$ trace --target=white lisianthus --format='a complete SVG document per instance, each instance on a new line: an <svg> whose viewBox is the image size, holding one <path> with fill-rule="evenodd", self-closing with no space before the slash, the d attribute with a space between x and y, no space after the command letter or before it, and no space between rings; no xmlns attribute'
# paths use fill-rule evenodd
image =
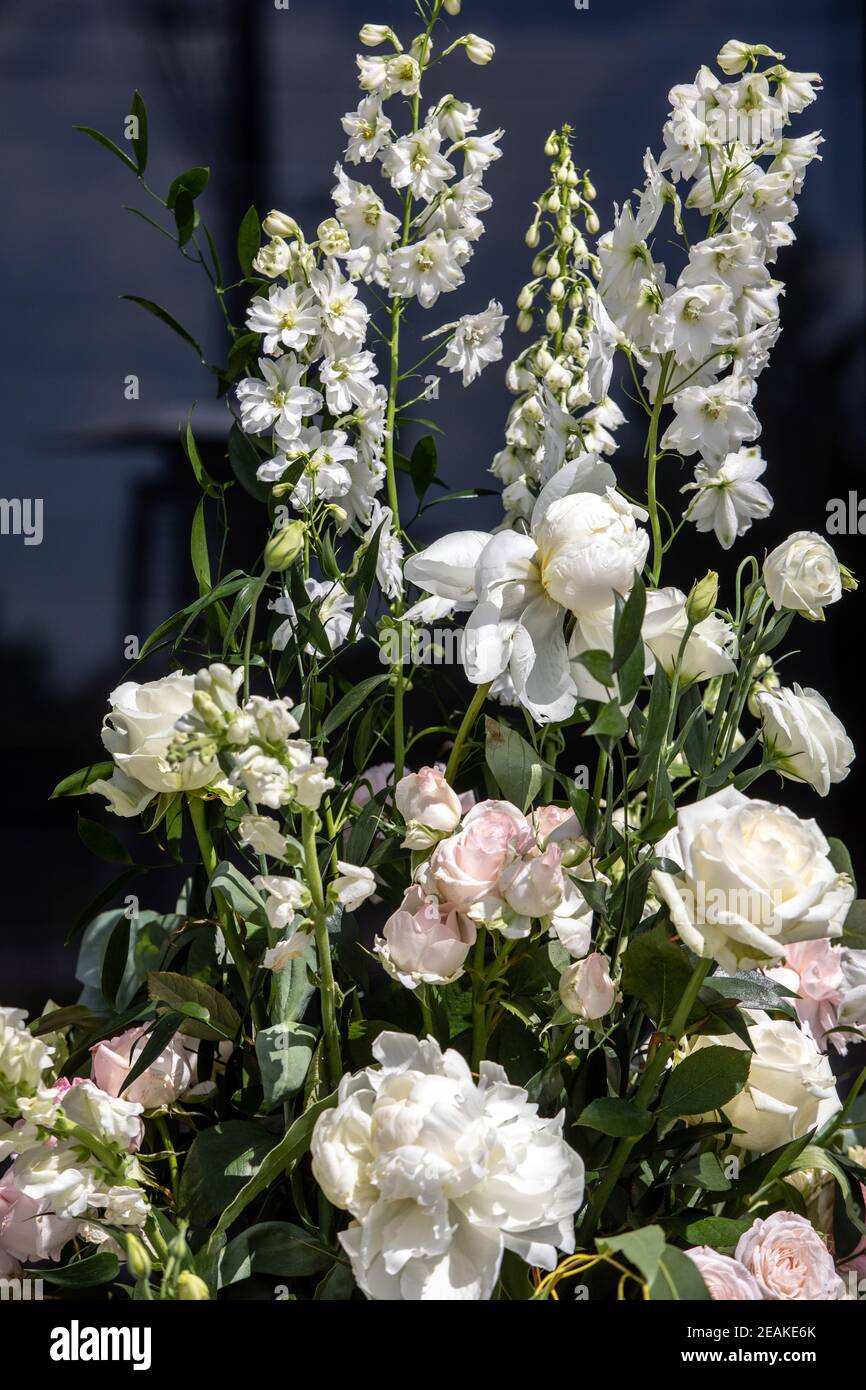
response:
<svg viewBox="0 0 866 1390"><path fill-rule="evenodd" d="M766 557L763 567L763 577L767 592L777 609L793 609L812 619L822 619L824 607L839 600L842 593L842 578L838 559L828 541L817 533L803 531L792 534Z"/></svg>
<svg viewBox="0 0 866 1390"><path fill-rule="evenodd" d="M694 481L685 485L680 491L693 491L697 494L690 502L685 516L696 524L699 533L714 531L723 549L730 549L736 539L744 534L754 520L767 517L773 506L773 500L767 488L756 480L765 472L766 464L758 448L745 448L727 455L718 467L701 462L696 468Z"/></svg>
<svg viewBox="0 0 866 1390"><path fill-rule="evenodd" d="M345 861L337 860L338 876L334 878L331 886L337 901L349 912L355 911L365 900L376 892L376 879L372 870L364 866L359 866Z"/></svg>
<svg viewBox="0 0 866 1390"><path fill-rule="evenodd" d="M681 654L682 643L688 629L687 596L678 589L671 587L649 592L647 596L647 609L642 630L643 640L668 675L672 676L680 660L680 681L704 680L734 672L737 649L737 636L731 625L713 613L693 626Z"/></svg>
<svg viewBox="0 0 866 1390"><path fill-rule="evenodd" d="M285 857L287 848L286 836L280 831L278 822L272 817L252 814L243 817L239 823L238 832L240 843L248 847L258 854L262 854L281 860Z"/></svg>
<svg viewBox="0 0 866 1390"><path fill-rule="evenodd" d="M491 300L486 309L477 314L464 315L457 322L446 325L425 337L430 338L446 333L452 334L444 355L436 364L445 367L452 373L461 372L463 385L467 386L479 376L484 367L502 359L502 332L507 319L498 300Z"/></svg>
<svg viewBox="0 0 866 1390"><path fill-rule="evenodd" d="M682 874L654 872L655 891L669 909L673 924L685 945L699 956L714 958L724 970L748 969L782 962L787 944L840 935L855 890L847 875L837 873L829 859L829 845L814 820L802 820L786 808L747 797L733 787L726 787L701 801L678 809L677 826L657 844L657 853L682 867Z"/></svg>
<svg viewBox="0 0 866 1390"><path fill-rule="evenodd" d="M88 792L105 795L113 812L126 818L139 814L158 793L196 790L221 780L223 775L216 760L190 762L181 768L168 762L168 748L174 737L176 721L193 710L194 676L175 673L143 684L131 681L119 685L109 696L110 711L103 722L102 741L116 765L111 779L98 779L90 784Z"/></svg>
<svg viewBox="0 0 866 1390"><path fill-rule="evenodd" d="M53 1049L31 1033L25 1023L26 1011L4 1006L0 1010L0 1113L15 1113L18 1097L33 1094L42 1083L42 1074L51 1066L54 1053Z"/></svg>
<svg viewBox="0 0 866 1390"><path fill-rule="evenodd" d="M753 699L763 724L763 739L776 760L775 765L782 774L793 779L809 783L822 796L827 796L831 785L843 781L848 775L856 751L842 723L833 713L825 699L814 689L804 689L796 684L791 688L758 692Z"/></svg>
<svg viewBox="0 0 866 1390"><path fill-rule="evenodd" d="M320 1115L312 1137L313 1173L329 1201L353 1216L352 1225L339 1238L350 1259L357 1282L370 1299L385 1301L480 1301L492 1298L505 1249L542 1268L554 1268L558 1250L574 1249L573 1219L583 1200L584 1168L581 1158L562 1139L563 1115L542 1120L522 1088L510 1085L502 1067L482 1061L477 1085L464 1059L452 1049L443 1053L432 1038L421 1041L405 1034L381 1033L372 1048L379 1065L341 1079L337 1107Z"/></svg>
<svg viewBox="0 0 866 1390"><path fill-rule="evenodd" d="M829 1062L810 1036L792 1020L772 1020L763 1013L750 1011L748 1033L752 1049L749 1073L743 1089L722 1107L722 1112L735 1128L734 1143L752 1152L767 1153L824 1125L839 1109L841 1104ZM701 1035L689 1045L689 1056L706 1048L722 1045L747 1051L746 1042L735 1034L721 1036Z"/></svg>

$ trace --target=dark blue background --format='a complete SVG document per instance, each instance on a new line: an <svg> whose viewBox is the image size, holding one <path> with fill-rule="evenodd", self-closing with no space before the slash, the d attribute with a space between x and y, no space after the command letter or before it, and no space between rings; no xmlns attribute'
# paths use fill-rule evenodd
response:
<svg viewBox="0 0 866 1390"><path fill-rule="evenodd" d="M151 184L163 193L173 175L194 164L209 164L214 177L201 206L229 260L238 221L249 203L294 212L310 232L329 210L331 171L345 144L338 117L357 103L354 61L356 28L365 20L390 22L408 39L418 27L408 1L293 0L287 12L264 0L155 3L151 0L0 2L2 146L3 442L3 496L44 498L46 538L38 548L0 537L0 645L3 662L0 998L39 1009L47 994L70 998L73 957L59 944L81 906L112 876L74 838L74 804L45 801L58 776L100 756L99 727L108 691L125 676L124 637L145 633L192 596L187 535L195 493L175 433L193 400L200 437L219 439L227 422L209 379L187 347L119 295L140 294L167 305L217 358L223 349L218 312L206 283L161 237L121 210L125 202L145 206L131 174L71 127L93 124L120 140L131 91L141 88L151 117ZM442 74L444 88L483 107L481 130L505 127L504 156L486 179L495 201L462 290L422 317L424 331L498 296L510 312L530 261L522 241L531 202L545 181L544 141L550 128L568 119L576 131L575 159L592 169L601 219L642 180L641 159L648 143L658 152L670 85L687 80L730 36L765 42L786 53L790 68L821 71L826 91L797 124L799 134L820 126L827 141L801 195L796 247L780 256L784 331L756 399L776 511L751 537L761 553L794 528L822 529L828 499L860 486L863 449L863 11L861 1L756 0L728 5L595 0L582 12L568 0L468 0L451 33L473 30L496 42L496 61L482 70L457 55ZM510 400L494 367L467 393L450 377L430 412L449 425L440 470L453 486L484 485ZM862 697L853 684L863 622L862 599L847 597L823 625L796 630L803 649L785 675L814 684L831 700L857 741ZM828 802L788 787L787 800L859 849L857 772ZM459 526L495 524L499 504L487 500L431 511L418 538ZM724 561L713 539L697 541L693 532L669 578L688 586L693 574ZM630 492L639 485L639 440L625 430L615 464ZM844 560L863 570L859 536L838 543ZM124 401L124 376L140 376L140 401ZM506 341L506 361L519 342L512 326ZM82 809L101 816L96 798Z"/></svg>

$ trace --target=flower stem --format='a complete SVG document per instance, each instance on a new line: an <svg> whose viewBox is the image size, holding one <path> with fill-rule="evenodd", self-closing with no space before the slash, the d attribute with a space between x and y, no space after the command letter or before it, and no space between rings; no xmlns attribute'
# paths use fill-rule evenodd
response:
<svg viewBox="0 0 866 1390"><path fill-rule="evenodd" d="M326 903L316 849L316 818L314 812L304 811L303 816L303 836L305 879L312 898L315 943L318 957L321 1005L327 1074L330 1085L335 1088L343 1072L337 1019L336 986L329 940Z"/></svg>
<svg viewBox="0 0 866 1390"><path fill-rule="evenodd" d="M458 730L448 761L445 774L446 781L450 784L454 783L462 758L464 745L489 692L492 682L488 682L478 688L464 715L462 722Z"/></svg>
<svg viewBox="0 0 866 1390"><path fill-rule="evenodd" d="M663 548L656 490L656 475L658 459L658 434L661 411L665 402L665 387L670 359L666 356L662 361L660 376L649 424L647 440L647 495L653 546L653 556L651 572L653 586L658 586L662 563Z"/></svg>
<svg viewBox="0 0 866 1390"><path fill-rule="evenodd" d="M484 966L486 939L486 931L484 927L480 927L477 934L473 962L472 985L473 1000L472 1011L472 1040L471 1069L477 1072L486 1050L487 1040L487 1025L486 1008L483 997L486 984Z"/></svg>
<svg viewBox="0 0 866 1390"><path fill-rule="evenodd" d="M232 907L217 890L213 894L220 924L230 956L237 970L247 999L251 996L251 971L235 921ZM212 879L218 863L218 858L207 823L205 802L201 797L189 796L188 801L190 815L208 881Z"/></svg>
<svg viewBox="0 0 866 1390"><path fill-rule="evenodd" d="M670 1025L670 1031L649 1059L634 1099L635 1106L646 1109L655 1097L660 1081L678 1040L684 1033L689 1015L712 962L708 959L699 959L679 1003ZM621 1139L617 1144L603 1178L596 1189L580 1230L578 1239L580 1246L587 1247L593 1237L608 1201L629 1156L639 1139L635 1137Z"/></svg>

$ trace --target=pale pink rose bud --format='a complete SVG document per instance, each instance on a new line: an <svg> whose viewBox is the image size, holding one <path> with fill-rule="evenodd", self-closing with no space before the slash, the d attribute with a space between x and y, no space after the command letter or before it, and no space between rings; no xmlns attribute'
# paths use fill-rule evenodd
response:
<svg viewBox="0 0 866 1390"><path fill-rule="evenodd" d="M59 1261L64 1247L78 1231L79 1223L75 1220L57 1217L52 1210L52 1201L49 1197L39 1200L20 1193L15 1183L14 1169L9 1169L0 1180L0 1277L16 1277L18 1270L16 1262L29 1263L46 1260Z"/></svg>
<svg viewBox="0 0 866 1390"><path fill-rule="evenodd" d="M92 1063L91 1068L92 1077L97 1086L108 1094L151 1109L171 1104L195 1084L197 1059L195 1044L177 1033L162 1051L126 1090L122 1090L125 1080L147 1042L149 1030L145 1024L130 1028L116 1037L99 1043L91 1048Z"/></svg>
<svg viewBox="0 0 866 1390"><path fill-rule="evenodd" d="M466 816L461 830L438 844L430 860L430 873L432 885L440 898L460 910L467 909L495 892L500 875L509 861L534 843L531 828L519 811L508 802L487 801L477 804Z"/></svg>
<svg viewBox="0 0 866 1390"><path fill-rule="evenodd" d="M548 805L534 809L531 815L532 824L539 841L544 845L551 841L559 842L565 839L578 838L581 834L579 822L572 810L554 805Z"/></svg>
<svg viewBox="0 0 866 1390"><path fill-rule="evenodd" d="M429 845L438 835L451 833L461 821L462 810L460 799L446 781L443 775L432 767L423 767L417 772L408 774L399 781L395 790L395 803L408 827L418 826L431 833L425 842Z"/></svg>
<svg viewBox="0 0 866 1390"><path fill-rule="evenodd" d="M509 906L521 916L537 918L549 915L562 903L565 887L561 864L561 854L558 846L552 843L543 853L531 855L507 865L500 877L499 889Z"/></svg>
<svg viewBox="0 0 866 1390"><path fill-rule="evenodd" d="M837 1274L832 1254L806 1218L791 1212L779 1211L764 1219L757 1219L736 1245L735 1257L754 1275L764 1300L777 1301L834 1301L844 1292L844 1284Z"/></svg>
<svg viewBox="0 0 866 1390"><path fill-rule="evenodd" d="M843 977L841 948L824 938L787 945L784 963L765 972L779 983L793 990L799 996L795 1002L796 1012L821 1049L826 1051L828 1043L827 1035L839 1023L839 1007L842 1000ZM831 1041L844 1043L844 1035L834 1035Z"/></svg>
<svg viewBox="0 0 866 1390"><path fill-rule="evenodd" d="M560 978L559 991L562 1004L578 1017L587 1020L600 1019L610 1011L616 999L616 991L611 979L608 959L603 953L595 952L569 966Z"/></svg>
<svg viewBox="0 0 866 1390"><path fill-rule="evenodd" d="M435 897L426 895L417 885L406 891L401 907L386 921L382 937L376 937L374 947L388 973L406 987L412 989L423 983L449 983L461 976L468 952L477 937L473 922L448 904L443 904Z"/></svg>
<svg viewBox="0 0 866 1390"><path fill-rule="evenodd" d="M755 1278L738 1260L720 1253L707 1246L698 1246L685 1251L698 1268L713 1301L763 1301L763 1297Z"/></svg>

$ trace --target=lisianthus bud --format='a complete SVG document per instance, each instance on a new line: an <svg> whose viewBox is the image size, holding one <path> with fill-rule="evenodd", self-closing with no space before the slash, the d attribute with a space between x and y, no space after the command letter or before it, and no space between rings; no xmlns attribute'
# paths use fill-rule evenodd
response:
<svg viewBox="0 0 866 1390"><path fill-rule="evenodd" d="M359 33L359 40L366 47L376 47L387 41L393 42L396 47L400 47L393 30L388 25L368 23L363 25Z"/></svg>
<svg viewBox="0 0 866 1390"><path fill-rule="evenodd" d="M277 210L272 210L263 221L262 226L265 233L270 237L297 238L303 239L303 235L299 226L295 219L289 215Z"/></svg>
<svg viewBox="0 0 866 1390"><path fill-rule="evenodd" d="M272 534L265 548L264 561L267 568L273 571L281 571L289 568L303 547L305 531L304 524L299 520L288 523Z"/></svg>
<svg viewBox="0 0 866 1390"><path fill-rule="evenodd" d="M149 1279L152 1269L151 1261L140 1239L134 1233L126 1236L126 1256L130 1272L137 1281Z"/></svg>
<svg viewBox="0 0 866 1390"><path fill-rule="evenodd" d="M585 1020L601 1019L612 1008L616 998L616 992L610 976L608 959L601 953L595 952L569 966L560 978L559 992L562 1003L570 1012Z"/></svg>
<svg viewBox="0 0 866 1390"><path fill-rule="evenodd" d="M495 52L494 45L489 41L477 35L470 33L463 40L466 54L470 61L477 65L487 65L493 57Z"/></svg>
<svg viewBox="0 0 866 1390"><path fill-rule="evenodd" d="M183 1270L178 1278L176 1288L178 1301L210 1301L210 1294L207 1284L199 1276L188 1270Z"/></svg>
<svg viewBox="0 0 866 1390"><path fill-rule="evenodd" d="M693 585L687 600L686 609L687 617L692 624L700 623L714 612L718 596L718 574L710 570L705 577Z"/></svg>

